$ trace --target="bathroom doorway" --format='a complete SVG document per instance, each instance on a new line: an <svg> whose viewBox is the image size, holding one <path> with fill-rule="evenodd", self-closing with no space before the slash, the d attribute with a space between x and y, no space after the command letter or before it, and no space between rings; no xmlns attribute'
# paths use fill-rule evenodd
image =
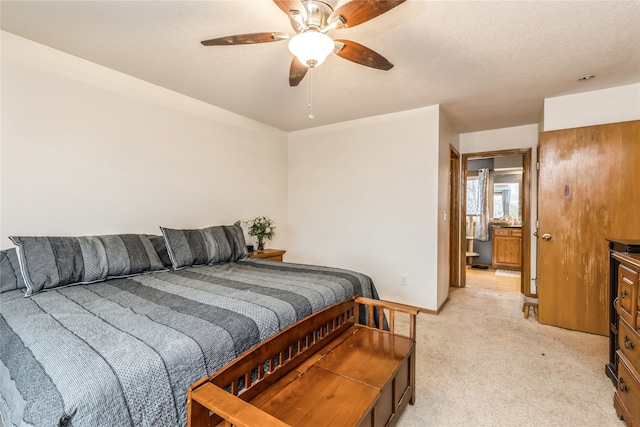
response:
<svg viewBox="0 0 640 427"><path fill-rule="evenodd" d="M468 233L462 233L460 257L461 267L460 272L460 286L467 286L467 271L480 272L480 270L488 270L495 275L498 286L513 288L513 283L517 282L519 291L528 296L532 295L530 286L531 276L531 232L532 228L530 211L531 173L531 149L515 149L489 152L463 154L461 165L463 175L461 181L461 219L460 226ZM472 194L480 190L476 185L484 180L478 178L480 169L487 169L485 176L487 182L482 198L487 204L484 218L480 217L480 207L474 205L473 200L478 200L478 194ZM477 226L483 227L483 233L478 233ZM487 273L483 271L485 283ZM472 283L480 276L474 276ZM473 230L475 235L469 235Z"/></svg>

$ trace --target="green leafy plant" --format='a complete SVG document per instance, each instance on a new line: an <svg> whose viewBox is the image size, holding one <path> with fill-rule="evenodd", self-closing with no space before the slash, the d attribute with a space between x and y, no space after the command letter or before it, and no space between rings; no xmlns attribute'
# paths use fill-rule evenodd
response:
<svg viewBox="0 0 640 427"><path fill-rule="evenodd" d="M270 241L275 235L275 223L269 218L265 216L258 216L246 222L248 226L248 235L257 237L258 241L258 250L264 250L264 243L265 239Z"/></svg>

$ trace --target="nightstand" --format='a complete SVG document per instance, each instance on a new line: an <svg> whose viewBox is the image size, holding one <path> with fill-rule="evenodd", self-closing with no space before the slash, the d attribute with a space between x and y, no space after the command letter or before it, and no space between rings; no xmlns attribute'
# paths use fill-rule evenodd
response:
<svg viewBox="0 0 640 427"><path fill-rule="evenodd" d="M258 258L273 261L283 261L283 256L286 250L273 249L265 249L261 251L253 251L249 252L249 258Z"/></svg>

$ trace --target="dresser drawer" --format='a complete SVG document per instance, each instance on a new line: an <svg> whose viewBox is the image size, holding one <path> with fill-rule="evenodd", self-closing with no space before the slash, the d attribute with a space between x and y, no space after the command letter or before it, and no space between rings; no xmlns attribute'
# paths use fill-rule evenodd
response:
<svg viewBox="0 0 640 427"><path fill-rule="evenodd" d="M619 323L619 335L618 333L619 349L636 369L640 369L640 337L623 319Z"/></svg>
<svg viewBox="0 0 640 427"><path fill-rule="evenodd" d="M626 409L631 420L640 420L640 385L637 371L628 365L624 355L620 355L618 366L618 386L616 392Z"/></svg>
<svg viewBox="0 0 640 427"><path fill-rule="evenodd" d="M623 279L629 286L636 287L638 286L639 276L639 272L623 264L620 264L618 273L619 275L619 281Z"/></svg>
<svg viewBox="0 0 640 427"><path fill-rule="evenodd" d="M503 228L493 228L494 236L509 236L511 235L510 230L511 229Z"/></svg>
<svg viewBox="0 0 640 427"><path fill-rule="evenodd" d="M637 309L638 311L637 304L638 272L630 269L621 263L618 267L618 312L621 318L625 320L635 329L636 325Z"/></svg>
<svg viewBox="0 0 640 427"><path fill-rule="evenodd" d="M520 228L506 228L494 227L493 230L494 236L518 237L522 237L522 229Z"/></svg>

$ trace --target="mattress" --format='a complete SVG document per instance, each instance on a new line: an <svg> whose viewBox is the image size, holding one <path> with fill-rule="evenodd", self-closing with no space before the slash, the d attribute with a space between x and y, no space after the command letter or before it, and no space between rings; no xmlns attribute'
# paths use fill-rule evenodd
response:
<svg viewBox="0 0 640 427"><path fill-rule="evenodd" d="M0 412L4 425L64 426L186 426L186 388L198 379L211 374L244 352L288 326L325 307L357 295L378 299L376 290L370 278L364 274L342 269L252 259L218 265L193 267L53 289L25 298L23 289L0 294Z"/></svg>

